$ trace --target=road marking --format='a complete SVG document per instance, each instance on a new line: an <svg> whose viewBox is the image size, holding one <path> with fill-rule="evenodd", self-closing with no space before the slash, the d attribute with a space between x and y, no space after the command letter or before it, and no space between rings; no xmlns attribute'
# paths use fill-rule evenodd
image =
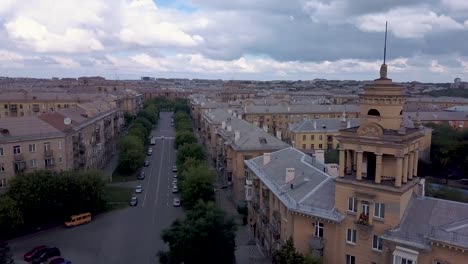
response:
<svg viewBox="0 0 468 264"><path fill-rule="evenodd" d="M154 166L151 166L149 175L149 179L147 183L146 184L145 190L146 188L145 194L143 200L142 207L144 207L144 206L148 192L149 187L151 182L152 176L152 171Z"/></svg>

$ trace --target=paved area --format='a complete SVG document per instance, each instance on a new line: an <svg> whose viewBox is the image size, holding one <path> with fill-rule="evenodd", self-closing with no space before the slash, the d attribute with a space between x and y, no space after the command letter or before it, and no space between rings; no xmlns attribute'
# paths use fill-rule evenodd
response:
<svg viewBox="0 0 468 264"><path fill-rule="evenodd" d="M137 207L131 207L96 216L91 223L70 229L60 228L47 231L11 241L10 246L15 258L19 260L26 251L35 246L42 245L56 246L62 251L62 255L74 263L83 264L127 264L136 263L141 264L158 263L156 253L166 247L160 237L161 231L165 228L169 227L173 220L184 216L182 208L173 208L172 182L173 178L172 167L175 163L174 139L158 139L152 155L146 158L151 162L150 166L143 169L146 174L146 180L127 183L131 186L143 185L144 190L142 194L138 194L139 203ZM157 129L151 133L156 136L174 137L175 133L170 125L171 113L163 112Z"/></svg>

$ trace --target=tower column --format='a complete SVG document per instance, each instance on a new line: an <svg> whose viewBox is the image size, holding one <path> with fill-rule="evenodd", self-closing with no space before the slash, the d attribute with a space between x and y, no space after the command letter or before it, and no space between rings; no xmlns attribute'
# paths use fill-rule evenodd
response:
<svg viewBox="0 0 468 264"><path fill-rule="evenodd" d="M408 165L408 155L406 154L404 155L403 164L403 173L402 182L405 183L407 182L408 178L408 171L409 173L408 167L409 163Z"/></svg>
<svg viewBox="0 0 468 264"><path fill-rule="evenodd" d="M363 152L361 151L357 151L357 155L356 166L357 164L356 179L358 180L362 180L362 174Z"/></svg>
<svg viewBox="0 0 468 264"><path fill-rule="evenodd" d="M412 150L409 154L408 167L408 180L412 180L413 176L413 172L414 158L414 153Z"/></svg>
<svg viewBox="0 0 468 264"><path fill-rule="evenodd" d="M346 162L345 159L345 151L344 149L340 149L339 152L339 177L344 177L345 167Z"/></svg>
<svg viewBox="0 0 468 264"><path fill-rule="evenodd" d="M376 166L375 179L375 183L381 183L382 169L382 153L376 153Z"/></svg>
<svg viewBox="0 0 468 264"><path fill-rule="evenodd" d="M351 174L352 168L352 150L346 150L346 169L345 173L347 174Z"/></svg>
<svg viewBox="0 0 468 264"><path fill-rule="evenodd" d="M357 152L355 151L353 151L352 167L352 171L356 171L357 169L356 165L357 161Z"/></svg>
<svg viewBox="0 0 468 264"><path fill-rule="evenodd" d="M403 158L401 157L396 157L396 163L395 180L395 187L401 187L402 181L402 168Z"/></svg>
<svg viewBox="0 0 468 264"><path fill-rule="evenodd" d="M413 160L414 158L413 171L413 176L416 177L417 177L418 169L419 152L419 151L417 148L414 152L414 156Z"/></svg>

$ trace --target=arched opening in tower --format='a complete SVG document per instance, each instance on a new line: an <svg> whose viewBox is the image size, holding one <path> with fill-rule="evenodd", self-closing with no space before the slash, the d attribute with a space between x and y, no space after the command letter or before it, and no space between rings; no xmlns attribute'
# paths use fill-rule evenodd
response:
<svg viewBox="0 0 468 264"><path fill-rule="evenodd" d="M378 110L374 109L370 109L368 112L368 115L371 116L379 116L380 118L380 112Z"/></svg>

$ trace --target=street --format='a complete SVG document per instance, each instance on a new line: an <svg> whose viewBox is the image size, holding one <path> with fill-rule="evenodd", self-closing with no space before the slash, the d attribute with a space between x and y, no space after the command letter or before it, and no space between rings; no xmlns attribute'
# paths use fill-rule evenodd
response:
<svg viewBox="0 0 468 264"><path fill-rule="evenodd" d="M160 236L162 230L170 226L173 220L184 215L182 207L173 207L172 182L173 178L172 167L175 163L176 155L174 147L175 130L171 125L171 112L162 112L157 128L152 131L152 135L157 137L152 156L146 156L146 160L150 160L150 166L142 168L146 175L146 180L123 183L124 185L134 187L138 185L143 185L143 192L136 195L138 199L138 206L125 208L96 216L91 223L69 229L63 227L43 232L11 241L10 246L16 260L22 260L23 254L35 246L40 245L55 246L59 248L63 256L74 263L83 264L103 264L158 263L157 252L163 249L167 249Z"/></svg>

